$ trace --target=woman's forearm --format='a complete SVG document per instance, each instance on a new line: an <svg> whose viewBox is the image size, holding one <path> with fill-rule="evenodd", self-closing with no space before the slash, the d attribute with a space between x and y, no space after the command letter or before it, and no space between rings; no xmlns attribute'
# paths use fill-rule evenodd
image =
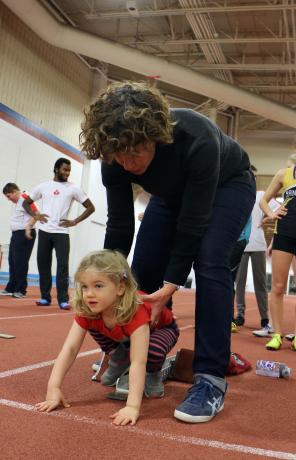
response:
<svg viewBox="0 0 296 460"><path fill-rule="evenodd" d="M264 197L262 197L259 203L260 207L263 212L267 217L274 218L274 213L271 208L270 208L268 203Z"/></svg>

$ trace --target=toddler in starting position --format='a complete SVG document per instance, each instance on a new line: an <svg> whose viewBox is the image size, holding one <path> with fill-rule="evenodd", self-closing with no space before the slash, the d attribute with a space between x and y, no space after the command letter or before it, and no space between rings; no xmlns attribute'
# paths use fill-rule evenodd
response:
<svg viewBox="0 0 296 460"><path fill-rule="evenodd" d="M104 250L91 253L83 258L75 275L75 295L73 304L76 315L73 324L63 346L61 351L56 360L48 383L46 401L36 404L37 410L49 412L61 405L69 407L61 390L62 383L66 374L74 362L88 331L104 352L109 355L108 367L101 377L101 384L109 386L115 385L118 378L129 368L129 391L126 405L111 416L115 425L135 424L139 416L143 392L148 397L162 397L164 393L161 370L167 354L177 342L179 331L171 311L165 306L157 322L151 327L151 304L141 301L141 293L137 293L137 286L126 260L118 251Z"/></svg>

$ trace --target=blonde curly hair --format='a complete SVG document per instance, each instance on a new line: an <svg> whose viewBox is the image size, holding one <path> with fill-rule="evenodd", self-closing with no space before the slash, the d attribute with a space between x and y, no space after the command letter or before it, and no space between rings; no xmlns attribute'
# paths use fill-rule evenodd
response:
<svg viewBox="0 0 296 460"><path fill-rule="evenodd" d="M160 91L146 83L126 81L121 83L112 83L98 98L92 105L84 111L85 120L81 125L82 130L79 137L81 146L88 159L100 159L110 164L117 153L131 153L136 145L150 141L165 144L173 143L172 135L174 123L172 119L167 101Z"/></svg>
<svg viewBox="0 0 296 460"><path fill-rule="evenodd" d="M89 271L94 271L102 273L108 276L113 283L117 284L124 279L125 285L125 290L115 309L115 315L117 323L122 325L128 323L138 309L138 305L142 302L137 293L137 284L131 272L131 270L125 258L119 252L110 250L102 250L89 253L83 258L79 265L74 277L75 287L75 291L73 301L73 306L76 313L80 316L85 316L91 318L97 318L98 314L91 311L84 301L82 289L80 282L80 274Z"/></svg>

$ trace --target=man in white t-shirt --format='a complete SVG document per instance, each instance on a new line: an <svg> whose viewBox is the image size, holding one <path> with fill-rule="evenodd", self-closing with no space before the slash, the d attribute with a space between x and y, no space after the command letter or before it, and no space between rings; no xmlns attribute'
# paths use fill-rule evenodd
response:
<svg viewBox="0 0 296 460"><path fill-rule="evenodd" d="M238 326L242 326L245 321L245 291L249 259L251 259L255 294L261 320L261 329L257 331L253 331L253 335L265 337L273 333L272 328L269 323L268 306L268 297L266 281L266 251L267 247L263 228L260 226L263 218L263 213L259 205L260 200L264 194L264 191L257 191L256 196L256 201L252 213L252 224L250 238L243 255L240 264L236 279L236 298L238 315L235 321ZM278 203L274 200L273 207L278 207Z"/></svg>
<svg viewBox="0 0 296 460"><path fill-rule="evenodd" d="M18 299L25 297L27 286L27 278L29 262L36 236L36 233L34 227L31 231L31 235L30 239L26 238L26 227L31 219L31 215L24 210L23 206L23 202L26 196L15 183L7 183L3 189L3 193L9 201L15 204L15 208L10 220L10 226L12 233L9 246L9 253L8 257L9 267L9 280L5 288L0 291L0 295L9 295ZM32 213L38 210L35 205L31 204Z"/></svg>
<svg viewBox="0 0 296 460"><path fill-rule="evenodd" d="M66 310L70 308L69 303L68 289L69 279L69 254L70 250L69 227L75 226L94 212L95 208L84 192L73 184L67 181L71 171L71 161L65 158L59 158L54 165L54 176L53 180L42 183L35 187L25 201L23 205L26 211L30 213L29 206L33 201L42 200L42 214L36 215L36 220L40 220L42 224L39 230L38 237L37 260L41 295L41 299L36 302L37 305L43 306L47 306L51 304L51 297L52 277L51 273L52 257L52 252L55 248L57 263L56 283L58 303L61 309ZM68 215L70 211L73 201L78 201L86 208L84 212L74 220L68 220Z"/></svg>

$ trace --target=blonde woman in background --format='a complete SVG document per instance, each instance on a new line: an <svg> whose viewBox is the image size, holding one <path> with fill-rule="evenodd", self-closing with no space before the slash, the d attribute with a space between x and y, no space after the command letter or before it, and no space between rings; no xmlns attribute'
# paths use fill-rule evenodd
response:
<svg viewBox="0 0 296 460"><path fill-rule="evenodd" d="M293 258L296 254L296 185L296 154L292 154L289 158L287 167L278 171L272 180L264 195L260 201L260 207L267 217L275 221L275 227L272 245L272 287L270 301L270 311L274 333L271 340L266 344L266 348L270 350L279 350L282 345L283 319L283 299L286 289L290 268ZM269 205L270 200L278 195L281 189L283 189L283 194L284 202L276 211L272 211ZM291 347L293 351L296 351L296 339L294 338Z"/></svg>

